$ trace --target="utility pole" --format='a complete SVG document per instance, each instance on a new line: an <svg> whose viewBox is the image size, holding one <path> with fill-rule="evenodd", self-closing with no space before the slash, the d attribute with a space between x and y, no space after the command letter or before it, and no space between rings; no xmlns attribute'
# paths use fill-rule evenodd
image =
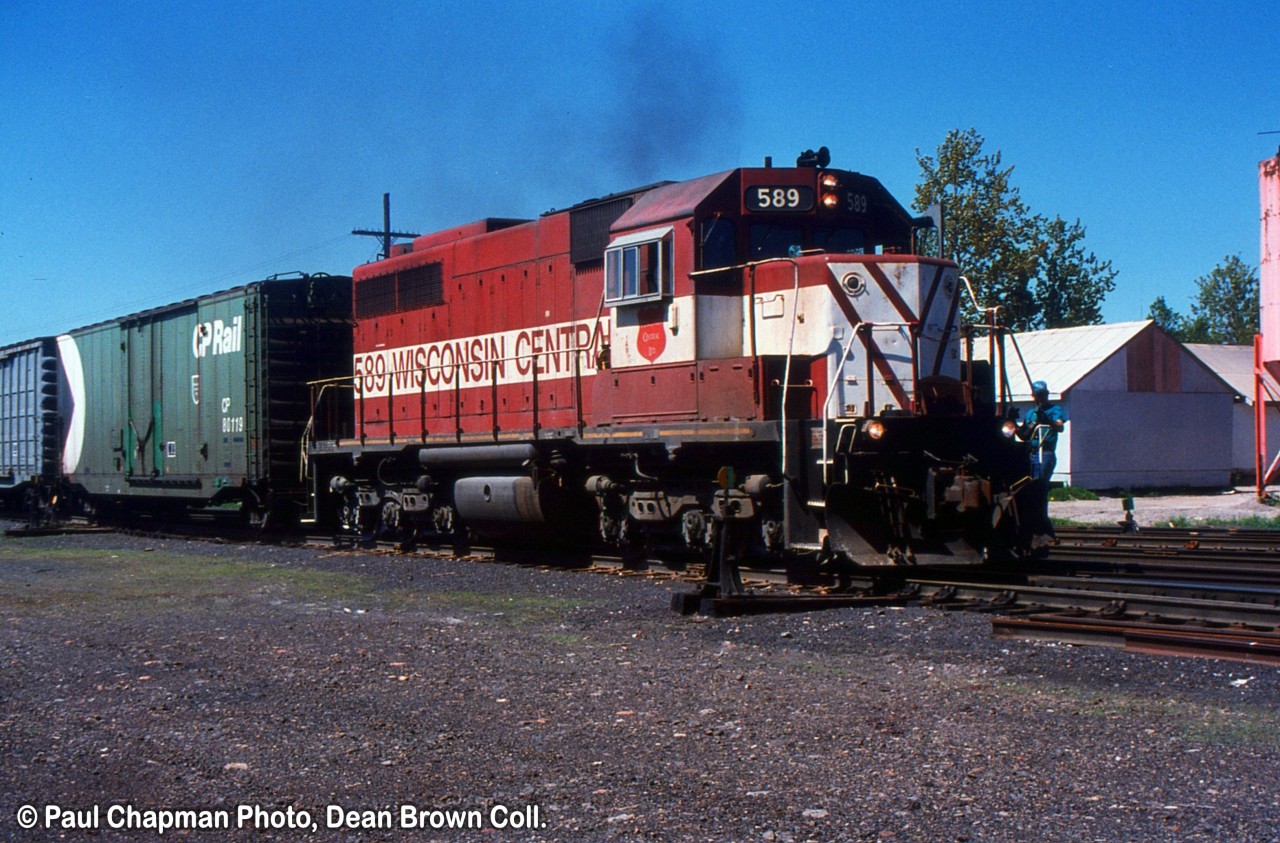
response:
<svg viewBox="0 0 1280 843"><path fill-rule="evenodd" d="M390 215L390 193L383 193L383 229L379 231L358 229L352 231L352 235L371 236L376 237L382 240L382 250L380 254L380 259L385 259L390 256L390 251L393 238L412 238L420 236L416 233L404 232L396 232L391 230Z"/></svg>

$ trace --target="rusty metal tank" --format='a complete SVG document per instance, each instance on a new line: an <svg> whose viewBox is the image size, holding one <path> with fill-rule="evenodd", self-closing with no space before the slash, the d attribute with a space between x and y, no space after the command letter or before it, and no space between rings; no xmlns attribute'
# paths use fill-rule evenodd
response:
<svg viewBox="0 0 1280 843"><path fill-rule="evenodd" d="M1280 378L1280 152L1276 157L1259 162L1260 210L1260 294L1262 339L1261 344L1261 362L1272 376Z"/></svg>

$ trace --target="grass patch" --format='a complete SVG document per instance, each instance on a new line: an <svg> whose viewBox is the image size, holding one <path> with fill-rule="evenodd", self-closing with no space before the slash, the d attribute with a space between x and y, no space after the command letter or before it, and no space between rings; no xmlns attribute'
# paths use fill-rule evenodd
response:
<svg viewBox="0 0 1280 843"><path fill-rule="evenodd" d="M139 611L148 606L159 608L179 603L194 607L250 597L293 598L311 602L368 602L377 596L361 576L222 556L189 555L163 551L39 547L25 542L0 544L0 606L24 606L30 608L89 608L95 611Z"/></svg>
<svg viewBox="0 0 1280 843"><path fill-rule="evenodd" d="M1155 698L1110 689L1080 686L1054 686L1032 681L1014 679L995 683L992 687L999 696L1012 696L1053 708L1061 715L1065 709L1077 714L1103 719L1135 719L1150 723L1153 727L1187 742L1220 747L1244 746L1280 748L1280 717L1270 709L1247 705L1230 708L1211 708L1174 697Z"/></svg>
<svg viewBox="0 0 1280 843"><path fill-rule="evenodd" d="M535 595L520 595L467 591L445 591L441 592L425 592L421 594L421 605L426 608L441 609L455 612L482 614L507 626L524 626L561 620L567 614L586 605L583 600Z"/></svg>
<svg viewBox="0 0 1280 843"><path fill-rule="evenodd" d="M577 634L553 631L549 632L538 633L537 637L543 640L565 647L579 647L590 646L591 642L586 636Z"/></svg>
<svg viewBox="0 0 1280 843"><path fill-rule="evenodd" d="M808 661L800 664L800 668L805 671L814 673L822 676L843 677L851 676L853 673L850 669L836 665L831 664Z"/></svg>
<svg viewBox="0 0 1280 843"><path fill-rule="evenodd" d="M153 551L115 548L97 549L48 547L31 540L0 541L0 611L58 613L69 618L86 611L98 615L122 616L164 611L202 612L220 608L246 612L245 603L290 604L338 609L473 615L502 626L520 627L561 621L566 614L589 604L585 600L527 594L448 591L382 586L372 573L318 570L303 564L238 558L232 546L217 555L179 553L167 548Z"/></svg>
<svg viewBox="0 0 1280 843"><path fill-rule="evenodd" d="M1280 723L1273 712L1251 707L1238 710L1210 712L1200 719L1194 720L1183 728L1182 737L1193 742L1215 746L1240 747L1252 747L1263 746L1280 747Z"/></svg>
<svg viewBox="0 0 1280 843"><path fill-rule="evenodd" d="M1248 529L1280 530L1280 516L1269 516L1252 515L1228 518L1214 517L1198 519L1194 519L1183 516L1176 517L1166 522L1170 526L1183 529L1203 527Z"/></svg>
<svg viewBox="0 0 1280 843"><path fill-rule="evenodd" d="M1056 502L1085 500L1086 501L1095 501L1099 500L1099 496L1095 493L1082 487L1066 486L1051 488L1048 496L1050 501Z"/></svg>

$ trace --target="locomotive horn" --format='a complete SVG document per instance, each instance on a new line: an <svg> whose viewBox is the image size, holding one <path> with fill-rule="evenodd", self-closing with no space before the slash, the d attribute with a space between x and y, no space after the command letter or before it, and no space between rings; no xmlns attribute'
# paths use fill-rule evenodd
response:
<svg viewBox="0 0 1280 843"><path fill-rule="evenodd" d="M829 149L823 145L816 153L812 150L806 150L799 155L796 162L796 167L811 167L824 168L829 165L831 159Z"/></svg>

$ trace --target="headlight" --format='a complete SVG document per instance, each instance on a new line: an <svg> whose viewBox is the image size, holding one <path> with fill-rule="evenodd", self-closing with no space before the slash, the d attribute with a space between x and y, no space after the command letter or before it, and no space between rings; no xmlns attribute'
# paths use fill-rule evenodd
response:
<svg viewBox="0 0 1280 843"><path fill-rule="evenodd" d="M877 441L883 437L886 431L883 423L877 420L873 420L868 423L864 429L867 436L871 439Z"/></svg>
<svg viewBox="0 0 1280 843"><path fill-rule="evenodd" d="M1001 426L1001 432L1004 437L1009 439L1013 438L1017 431L1017 424L1010 420L1005 420Z"/></svg>
<svg viewBox="0 0 1280 843"><path fill-rule="evenodd" d="M839 196L835 193L828 192L823 194L821 199L823 206L829 209L835 209L840 204Z"/></svg>
<svg viewBox="0 0 1280 843"><path fill-rule="evenodd" d="M825 190L833 190L839 187L839 181L836 175L832 173L824 173L821 177L820 181L821 187Z"/></svg>

